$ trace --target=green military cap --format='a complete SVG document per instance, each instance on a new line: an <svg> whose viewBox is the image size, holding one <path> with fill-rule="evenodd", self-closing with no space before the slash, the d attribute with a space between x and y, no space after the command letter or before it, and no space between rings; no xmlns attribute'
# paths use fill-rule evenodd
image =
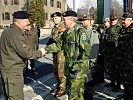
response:
<svg viewBox="0 0 133 100"><path fill-rule="evenodd" d="M20 19L28 19L30 16L31 15L24 11L18 11L13 13L13 18Z"/></svg>
<svg viewBox="0 0 133 100"><path fill-rule="evenodd" d="M127 12L124 12L126 13L123 13L122 18L132 18L133 20L133 13L129 12L131 13Z"/></svg>
<svg viewBox="0 0 133 100"><path fill-rule="evenodd" d="M61 17L63 15L59 12L56 12L51 14L51 18L58 16Z"/></svg>
<svg viewBox="0 0 133 100"><path fill-rule="evenodd" d="M93 20L94 18L94 16L90 15L88 15L84 14L81 18L77 19L80 21L87 20Z"/></svg>
<svg viewBox="0 0 133 100"><path fill-rule="evenodd" d="M74 11L67 11L62 14L64 18L65 17L70 16L77 17L77 13Z"/></svg>
<svg viewBox="0 0 133 100"><path fill-rule="evenodd" d="M116 16L112 15L110 18L111 21L116 20L118 18Z"/></svg>

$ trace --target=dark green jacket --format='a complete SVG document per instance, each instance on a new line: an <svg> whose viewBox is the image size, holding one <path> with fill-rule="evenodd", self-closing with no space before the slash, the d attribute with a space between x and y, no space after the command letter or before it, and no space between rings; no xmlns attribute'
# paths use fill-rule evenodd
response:
<svg viewBox="0 0 133 100"><path fill-rule="evenodd" d="M26 60L29 59L35 59L41 57L42 55L40 51L33 51L29 45L28 47L28 44L24 35L24 31L20 29L17 25L13 24L10 28L6 29L2 32L1 38L0 49L1 57L0 55L2 65L2 69L3 68L8 71L8 70L12 70L20 67L25 67L26 65Z"/></svg>

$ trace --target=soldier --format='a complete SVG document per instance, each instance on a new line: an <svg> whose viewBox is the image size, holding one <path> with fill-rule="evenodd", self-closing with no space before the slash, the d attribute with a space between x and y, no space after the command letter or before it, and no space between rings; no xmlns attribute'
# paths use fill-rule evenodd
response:
<svg viewBox="0 0 133 100"><path fill-rule="evenodd" d="M121 27L117 24L118 20L116 16L111 16L110 20L111 22L111 26L107 29L105 35L106 33L106 55L105 55L107 58L106 57L108 65L107 68L108 66L108 70L110 77L111 83L110 83L104 86L111 87L109 86L113 87L112 91L115 92L119 90L120 90L120 84L117 78L115 78L119 76L116 76L120 74L117 72L119 69L117 57L118 50L117 46L118 48L118 39L120 28Z"/></svg>
<svg viewBox="0 0 133 100"><path fill-rule="evenodd" d="M33 59L41 57L45 55L45 51L44 48L39 49L42 51L33 51L30 46L29 47L26 39L24 35L24 30L27 30L29 27L30 21L29 23L28 17L29 19L29 15L27 12L23 11L16 11L18 12L14 12L13 17L13 25L11 25L11 27L6 29L2 32L0 46L0 50L1 68L2 84L4 95L4 99L7 100L24 100L23 88L24 84L23 77L23 69L26 65L27 58L28 59Z"/></svg>
<svg viewBox="0 0 133 100"><path fill-rule="evenodd" d="M95 68L93 67L96 66L97 62L97 60L99 52L99 34L96 29L97 29L96 25L94 23L94 17L92 16L87 15L83 15L82 20L82 25L86 28L88 33L90 37L91 50L90 57L90 65L89 63L90 73L94 72L91 70ZM87 83L86 81L86 86L84 96L85 100L93 100L93 95L92 97L94 82L96 80L92 78L94 78L92 73L92 76L91 77L91 73L88 77L89 78Z"/></svg>
<svg viewBox="0 0 133 100"><path fill-rule="evenodd" d="M51 92L55 92L56 97L57 96L61 96L65 94L66 84L66 77L64 75L64 54L62 49L61 51L55 52L53 54L54 72L54 73L59 84L59 85L56 90L57 91L53 91ZM66 29L66 28L63 21L62 20L62 16L60 12L56 12L52 14L51 13L51 18L52 18L54 23L55 23L53 30L52 28L51 36L47 44L48 45L50 45L52 42L55 43L56 39L59 39L63 33Z"/></svg>
<svg viewBox="0 0 133 100"><path fill-rule="evenodd" d="M29 46L31 46L31 47L34 51L38 50L38 36L37 29L33 26L34 24L31 26L29 26L29 29L25 31L25 35L27 39ZM35 74L35 60L34 59L30 59L31 75L32 73L32 75ZM27 62L26 69L26 73L28 73L28 60Z"/></svg>
<svg viewBox="0 0 133 100"><path fill-rule="evenodd" d="M45 48L48 53L55 52L55 51L59 51L62 49L64 50L65 60L65 75L67 79L67 85L66 83L67 88L68 100L83 100L83 98L82 94L84 93L84 89L85 77L87 76L88 72L88 63L90 52L90 41L89 36L86 30L78 25L77 23L76 25L77 17L77 13L73 11L67 11L63 13L64 21L67 28L68 28L64 33L61 38L56 41L56 43L54 43Z"/></svg>
<svg viewBox="0 0 133 100"><path fill-rule="evenodd" d="M103 51L104 59L104 65L103 65L105 73L108 71L108 67L107 69L108 63L107 64L108 61L108 55L106 51L107 50L106 47L106 40L107 34L105 34L108 29L110 26L110 18L105 18L104 21L104 25L102 34L101 38L101 42Z"/></svg>
<svg viewBox="0 0 133 100"><path fill-rule="evenodd" d="M121 29L119 37L119 42L118 47L120 48L119 51L120 56L119 56L121 60L120 59L121 64L120 62L120 68L121 66L124 70L124 78L125 76L124 80L125 78L124 83L124 100L132 100L133 98L133 79L132 81L133 72L132 67L133 69L133 52L132 54L133 48L133 13L129 13L127 12L125 13L124 13L122 17L123 17L122 21L123 27Z"/></svg>

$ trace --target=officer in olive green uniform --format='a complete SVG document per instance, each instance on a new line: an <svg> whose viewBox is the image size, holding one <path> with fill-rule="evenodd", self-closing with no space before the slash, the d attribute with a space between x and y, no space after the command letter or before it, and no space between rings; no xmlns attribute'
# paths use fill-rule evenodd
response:
<svg viewBox="0 0 133 100"><path fill-rule="evenodd" d="M120 28L120 27L117 23L117 18L115 16L111 16L110 21L111 19L111 26L107 29L105 35L106 33L106 52L105 56L107 57L106 60L107 58L108 67L108 71L111 79L111 83L105 86L109 86L113 87L112 91L115 91L113 92L120 90L120 83L116 77L120 74L117 72L119 69L118 63L119 63L117 59L117 54L118 50L117 46L118 48L118 39ZM115 84L116 83L118 84Z"/></svg>
<svg viewBox="0 0 133 100"><path fill-rule="evenodd" d="M33 51L28 44L24 35L24 29L25 31L30 23L28 19L29 18L29 14L27 12L23 11L17 11L16 13L15 11L13 15L14 19L14 23L10 28L6 29L2 32L1 38L0 49L1 57L0 55L1 63L1 68L3 88L4 96L5 100L24 100L23 88L24 84L23 77L23 69L26 65L27 58L28 59L33 59L41 57L45 55L45 52L43 48L39 50L42 50L40 51Z"/></svg>
<svg viewBox="0 0 133 100"><path fill-rule="evenodd" d="M125 78L123 79L124 81L124 100L133 100L133 78L132 80L133 74L133 51L132 53L133 49L133 13L129 13L127 12L125 13L124 13L122 17L123 17L122 21L123 27L122 27L120 32L118 44L119 50L119 56L121 60L120 61L120 65L119 63L120 67L122 67L124 69L124 73L121 72L122 75L123 73Z"/></svg>
<svg viewBox="0 0 133 100"><path fill-rule="evenodd" d="M64 59L65 61L63 50L53 53L53 62L55 67L54 68L54 73L59 84L58 88L57 86L57 91L56 96L60 96L64 94L65 94L66 86L66 77L64 75ZM60 12L56 12L52 14L51 13L51 18L52 18L54 23L55 23L53 30L52 28L51 36L47 44L48 44L52 43L50 42L53 41L53 43L57 40L55 39L59 39L63 33L66 29L66 28L63 21L62 20L62 16Z"/></svg>
<svg viewBox="0 0 133 100"><path fill-rule="evenodd" d="M56 41L56 43L54 43L45 48L48 53L59 51L62 49L64 50L65 60L65 75L67 79L67 85L66 83L67 88L68 100L83 100L83 96L82 95L84 91L85 76L86 77L87 77L88 71L88 64L90 52L91 47L90 46L90 39L88 34L86 30L87 29L85 29L81 27L77 24L76 25L77 16L76 12L72 11L67 11L63 13L64 21L66 25L67 29L68 28L64 33L61 38Z"/></svg>

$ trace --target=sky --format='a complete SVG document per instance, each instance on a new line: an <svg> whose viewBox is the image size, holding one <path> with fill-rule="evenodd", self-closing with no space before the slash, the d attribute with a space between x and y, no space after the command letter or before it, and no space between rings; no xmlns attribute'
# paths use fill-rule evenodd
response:
<svg viewBox="0 0 133 100"><path fill-rule="evenodd" d="M83 2L87 0L75 0L77 4L76 5L77 8L79 8L83 6ZM73 4L73 0L67 0L67 4L72 8ZM96 5L97 4L97 0L91 0L92 2L91 1L92 5ZM123 4L123 0L116 0L122 5Z"/></svg>

